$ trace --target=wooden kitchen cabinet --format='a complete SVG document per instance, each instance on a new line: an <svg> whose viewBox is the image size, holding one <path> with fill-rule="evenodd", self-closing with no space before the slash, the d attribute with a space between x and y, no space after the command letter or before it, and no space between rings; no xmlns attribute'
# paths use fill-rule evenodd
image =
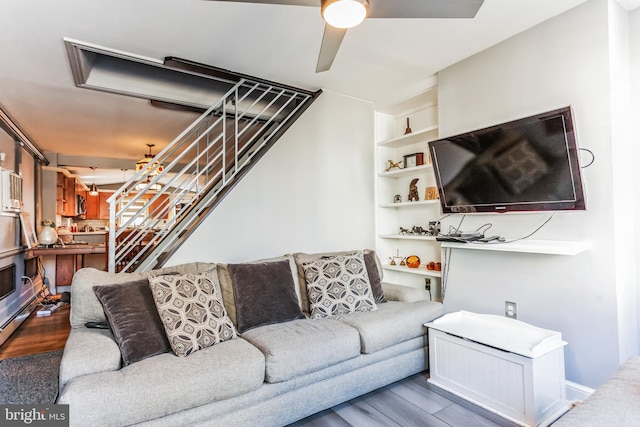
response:
<svg viewBox="0 0 640 427"><path fill-rule="evenodd" d="M72 279L77 269L82 268L82 257L77 255L65 254L65 255L56 255L56 286L67 286L71 285Z"/></svg>
<svg viewBox="0 0 640 427"><path fill-rule="evenodd" d="M57 172L56 193L56 215L64 215L64 188L65 184L64 179L64 174Z"/></svg>
<svg viewBox="0 0 640 427"><path fill-rule="evenodd" d="M98 209L98 219L109 220L109 205L107 201L109 197L110 197L115 193L111 192L100 192L98 198L99 198Z"/></svg>
<svg viewBox="0 0 640 427"><path fill-rule="evenodd" d="M166 194L162 194L158 199L149 206L149 216L158 219L162 219L164 220L169 219L169 212L172 208L169 206L167 206L169 202L168 196Z"/></svg>
<svg viewBox="0 0 640 427"><path fill-rule="evenodd" d="M101 219L100 200L101 197L99 192L97 195L92 195L86 192L86 219L90 220L94 220Z"/></svg>
<svg viewBox="0 0 640 427"><path fill-rule="evenodd" d="M62 174L63 176L63 197L62 201L63 205L62 215L69 217L75 217L77 212L76 184L75 179L76 178L68 177Z"/></svg>

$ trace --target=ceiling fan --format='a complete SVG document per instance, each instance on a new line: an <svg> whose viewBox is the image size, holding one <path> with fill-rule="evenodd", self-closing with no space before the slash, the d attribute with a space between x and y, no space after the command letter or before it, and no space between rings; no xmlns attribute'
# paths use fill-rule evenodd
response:
<svg viewBox="0 0 640 427"><path fill-rule="evenodd" d="M348 29L360 24L365 18L473 18L485 0L212 0L218 1L305 6L320 7L322 16L326 23L317 65L316 72L321 72L329 70Z"/></svg>

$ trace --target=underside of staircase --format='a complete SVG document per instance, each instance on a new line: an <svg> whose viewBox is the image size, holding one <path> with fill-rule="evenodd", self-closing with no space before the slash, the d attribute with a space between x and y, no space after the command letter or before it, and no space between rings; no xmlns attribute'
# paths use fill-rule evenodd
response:
<svg viewBox="0 0 640 427"><path fill-rule="evenodd" d="M165 67L193 78L210 79L217 90L224 89L224 93L217 102L205 110L195 106L152 99L152 106L201 112L199 117L164 149L150 160L147 166L130 179L110 198L110 224L118 224L107 236L108 270L114 272L142 271L161 267L196 230L200 224L302 114L321 93L309 91L177 58L167 58L164 63Z"/></svg>

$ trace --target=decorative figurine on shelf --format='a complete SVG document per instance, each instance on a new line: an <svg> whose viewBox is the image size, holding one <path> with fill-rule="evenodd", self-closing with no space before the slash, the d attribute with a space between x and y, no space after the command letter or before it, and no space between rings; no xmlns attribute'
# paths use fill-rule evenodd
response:
<svg viewBox="0 0 640 427"><path fill-rule="evenodd" d="M408 116L406 120L407 122L407 126L405 130L405 135L408 134L409 134L413 131L412 130L410 126L410 120Z"/></svg>
<svg viewBox="0 0 640 427"><path fill-rule="evenodd" d="M403 168L399 165L404 162L404 159L397 162L393 162L392 160L388 160L388 165L386 169L384 170L387 172L395 168L401 169Z"/></svg>
<svg viewBox="0 0 640 427"><path fill-rule="evenodd" d="M399 195L395 195L393 201L395 203L401 203L402 201L401 195L397 194Z"/></svg>
<svg viewBox="0 0 640 427"><path fill-rule="evenodd" d="M434 186L427 186L425 190L425 199L428 200L437 200L438 198L438 192L436 187Z"/></svg>
<svg viewBox="0 0 640 427"><path fill-rule="evenodd" d="M390 264L391 266L395 266L399 264L397 263L396 260L400 260L399 265L403 266L405 265L405 261L404 258L399 255L399 250L396 250L396 256L390 257L389 256Z"/></svg>
<svg viewBox="0 0 640 427"><path fill-rule="evenodd" d="M416 235L423 236L427 234L427 232L423 227L419 226L413 226L411 232L411 234Z"/></svg>
<svg viewBox="0 0 640 427"><path fill-rule="evenodd" d="M406 228L400 227L400 231L399 234L402 235L407 235L409 234L409 230Z"/></svg>
<svg viewBox="0 0 640 427"><path fill-rule="evenodd" d="M420 258L416 255L412 255L406 258L406 266L410 268L418 268L420 265Z"/></svg>
<svg viewBox="0 0 640 427"><path fill-rule="evenodd" d="M400 262L400 266L406 266L406 258L402 258Z"/></svg>
<svg viewBox="0 0 640 427"><path fill-rule="evenodd" d="M419 178L416 178L411 181L409 188L408 201L419 201L419 196L417 187L417 183L419 180Z"/></svg>
<svg viewBox="0 0 640 427"><path fill-rule="evenodd" d="M426 266L427 270L437 271L441 271L442 267L442 266L441 262L429 262Z"/></svg>
<svg viewBox="0 0 640 427"><path fill-rule="evenodd" d="M440 234L441 229L440 222L438 221L429 221L429 226L428 234L432 236L436 236Z"/></svg>

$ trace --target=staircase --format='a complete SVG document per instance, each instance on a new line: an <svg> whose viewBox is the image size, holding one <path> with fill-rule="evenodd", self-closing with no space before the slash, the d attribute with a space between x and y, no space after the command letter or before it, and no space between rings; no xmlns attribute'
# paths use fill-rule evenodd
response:
<svg viewBox="0 0 640 427"><path fill-rule="evenodd" d="M130 179L109 199L111 231L107 238L108 272L142 271L160 267L180 246L225 196L318 96L320 92L311 92L241 76L236 83L230 82L229 89L218 102L203 113L169 145L150 160L146 166ZM185 64L177 62L183 70Z"/></svg>

